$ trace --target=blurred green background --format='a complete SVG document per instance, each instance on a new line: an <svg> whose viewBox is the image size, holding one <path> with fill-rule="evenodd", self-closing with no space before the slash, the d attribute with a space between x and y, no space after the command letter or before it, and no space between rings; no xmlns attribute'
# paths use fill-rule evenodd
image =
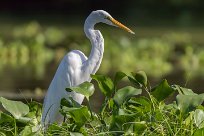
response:
<svg viewBox="0 0 204 136"><path fill-rule="evenodd" d="M31 97L34 99L41 101L44 93L48 87L60 62L61 58L69 51L74 49L78 49L84 52L88 56L91 48L90 44L83 31L83 25L86 18L91 11L99 9L105 10L118 20L131 28L136 34L132 35L116 28L100 24L95 27L103 33L105 41L105 48L104 57L100 68L98 74L114 75L116 71L123 71L129 73L134 71L142 70L146 72L152 85L164 78L165 78L172 84L179 84L193 89L200 92L204 90L204 18L204 1L200 0L142 0L138 1L132 0L125 1L107 0L53 0L49 1L31 0L14 1L16 0L0 1L0 96L5 96L14 99L26 99Z"/></svg>

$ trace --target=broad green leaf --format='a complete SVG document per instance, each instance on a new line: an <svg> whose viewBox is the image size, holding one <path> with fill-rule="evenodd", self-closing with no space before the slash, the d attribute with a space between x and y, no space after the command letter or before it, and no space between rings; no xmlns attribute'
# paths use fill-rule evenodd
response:
<svg viewBox="0 0 204 136"><path fill-rule="evenodd" d="M199 129L204 127L204 111L199 109L196 109L194 115L194 121L196 125Z"/></svg>
<svg viewBox="0 0 204 136"><path fill-rule="evenodd" d="M9 115L5 113L1 112L0 113L0 124L4 123L13 122L14 120L12 119L14 118Z"/></svg>
<svg viewBox="0 0 204 136"><path fill-rule="evenodd" d="M91 115L87 107L83 106L84 107L77 108L73 108L63 107L63 111L64 111L70 115L74 120L77 126L78 125L80 127L84 125L91 117Z"/></svg>
<svg viewBox="0 0 204 136"><path fill-rule="evenodd" d="M110 97L112 94L114 90L114 86L113 82L109 77L102 75L91 75L92 79L96 80L98 83L98 85L102 93L106 96Z"/></svg>
<svg viewBox="0 0 204 136"><path fill-rule="evenodd" d="M114 85L116 86L120 80L122 80L126 75L126 74L122 72L118 72L115 74L114 81Z"/></svg>
<svg viewBox="0 0 204 136"><path fill-rule="evenodd" d="M204 136L204 128L202 128L197 130L196 130L194 134L192 135L195 136Z"/></svg>
<svg viewBox="0 0 204 136"><path fill-rule="evenodd" d="M67 115L66 111L62 110L65 109L65 107L74 108L78 108L83 107L81 105L74 100L73 99L72 97L68 97L66 100L66 98L62 98L60 104L61 106L60 113L65 116Z"/></svg>
<svg viewBox="0 0 204 136"><path fill-rule="evenodd" d="M129 101L128 100L129 104L134 104L136 106L145 106L149 107L150 106L151 108L150 101L147 97L142 96L138 98L131 98Z"/></svg>
<svg viewBox="0 0 204 136"><path fill-rule="evenodd" d="M130 122L126 124L123 125L124 129L124 130L126 133L125 132L126 135L134 133L135 134L141 134L146 130L147 126L145 121L140 121L142 122Z"/></svg>
<svg viewBox="0 0 204 136"><path fill-rule="evenodd" d="M78 93L83 94L87 99L88 101L90 96L91 96L91 94L92 96L95 90L94 85L91 83L86 81L86 82L83 83L75 87L72 87L66 88L66 91L74 91Z"/></svg>
<svg viewBox="0 0 204 136"><path fill-rule="evenodd" d="M122 88L118 90L115 94L113 98L114 102L119 106L125 101L132 97L133 96L137 95L142 93L142 91L143 90L139 89L129 86Z"/></svg>
<svg viewBox="0 0 204 136"><path fill-rule="evenodd" d="M173 85L172 88L176 90L176 92L177 90L179 94L188 95L198 95L195 93L190 89L181 87L178 85Z"/></svg>
<svg viewBox="0 0 204 136"><path fill-rule="evenodd" d="M129 114L125 115L120 115L112 116L112 118L110 126L110 130L113 131L121 131L125 129L127 128L124 128L124 124L130 123L130 122L134 122L136 117L134 114ZM130 125L132 124L128 124Z"/></svg>
<svg viewBox="0 0 204 136"><path fill-rule="evenodd" d="M30 126L25 126L25 128L21 131L20 135L23 136L33 136L32 129L32 127Z"/></svg>
<svg viewBox="0 0 204 136"><path fill-rule="evenodd" d="M153 97L156 98L159 102L164 100L169 96L175 91L174 89L170 87L167 81L168 80L163 80L158 86L154 87L151 91L151 95L155 96Z"/></svg>
<svg viewBox="0 0 204 136"><path fill-rule="evenodd" d="M134 112L136 110L138 112L143 112L141 113L149 112L151 109L151 103L149 99L146 97L142 96L138 98L132 98L128 101L129 105L128 104L129 107L134 109Z"/></svg>
<svg viewBox="0 0 204 136"><path fill-rule="evenodd" d="M183 113L187 113L195 109L195 108L203 103L203 97L199 95L183 95L179 94L176 96L176 100L179 110Z"/></svg>
<svg viewBox="0 0 204 136"><path fill-rule="evenodd" d="M142 84L143 86L147 86L147 76L145 72L143 71L139 71L136 73L132 73L132 74L138 83Z"/></svg>
<svg viewBox="0 0 204 136"><path fill-rule="evenodd" d="M128 77L129 80L135 87L140 88L141 88L140 83L139 85L138 81L136 81L133 77L129 76Z"/></svg>
<svg viewBox="0 0 204 136"><path fill-rule="evenodd" d="M197 109L204 110L204 106L200 105L197 107Z"/></svg>
<svg viewBox="0 0 204 136"><path fill-rule="evenodd" d="M140 121L142 122L136 122L134 125L134 133L140 134L144 132L147 127L146 122L144 121Z"/></svg>
<svg viewBox="0 0 204 136"><path fill-rule="evenodd" d="M14 101L8 100L2 97L0 97L0 103L1 101L3 108L4 106L4 109L11 113L16 119L20 119L18 118L25 116L27 113L28 115L29 109L29 107L25 104L19 101Z"/></svg>
<svg viewBox="0 0 204 136"><path fill-rule="evenodd" d="M66 98L62 98L61 101L61 106L72 107L76 107L77 108L81 107L81 105L75 101L72 97L68 97L66 100Z"/></svg>

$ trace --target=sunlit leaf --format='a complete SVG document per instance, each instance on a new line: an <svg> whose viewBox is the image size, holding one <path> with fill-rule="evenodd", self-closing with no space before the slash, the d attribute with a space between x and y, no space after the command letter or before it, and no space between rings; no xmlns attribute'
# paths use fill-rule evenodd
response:
<svg viewBox="0 0 204 136"><path fill-rule="evenodd" d="M194 134L192 135L195 136L204 136L204 128L202 128L197 130L196 130Z"/></svg>
<svg viewBox="0 0 204 136"><path fill-rule="evenodd" d="M176 92L177 90L179 94L188 95L198 95L191 90L192 89L180 87L179 85L173 85L172 88L176 90Z"/></svg>
<svg viewBox="0 0 204 136"><path fill-rule="evenodd" d="M32 127L30 126L25 126L25 128L21 131L20 135L23 136L33 136L32 129Z"/></svg>
<svg viewBox="0 0 204 136"><path fill-rule="evenodd" d="M34 119L33 122L31 122L32 120L32 118L26 117L20 117L16 120L19 122L26 124L31 123L34 125L38 123L37 122L36 123Z"/></svg>
<svg viewBox="0 0 204 136"><path fill-rule="evenodd" d="M133 96L137 95L142 93L142 91L143 90L139 89L129 86L122 88L118 90L115 94L113 98L114 102L119 106L125 101L132 97Z"/></svg>
<svg viewBox="0 0 204 136"><path fill-rule="evenodd" d="M189 116L185 119L183 123L185 123L186 126L191 125L193 119L194 113L194 111L190 112L189 111ZM194 118L194 120L195 120L195 119Z"/></svg>
<svg viewBox="0 0 204 136"><path fill-rule="evenodd" d="M87 99L88 101L90 96L91 96L91 94L92 96L95 90L94 85L91 83L86 81L86 82L83 83L75 87L70 87L65 89L70 92L70 91L74 91L78 93L83 94Z"/></svg>
<svg viewBox="0 0 204 136"><path fill-rule="evenodd" d="M2 104L2 105L4 108L5 109L9 112L17 119L19 119L21 117L26 116L24 115L28 114L29 110L29 107L25 104L19 101L14 101L8 100L2 97L0 97L0 101Z"/></svg>
<svg viewBox="0 0 204 136"><path fill-rule="evenodd" d="M204 111L199 109L196 109L194 115L194 120L196 125L199 129L204 127Z"/></svg>
<svg viewBox="0 0 204 136"><path fill-rule="evenodd" d="M96 80L98 83L98 85L102 93L106 96L110 97L112 94L114 87L113 81L108 77L103 75L91 75L92 79Z"/></svg>
<svg viewBox="0 0 204 136"><path fill-rule="evenodd" d="M182 113L187 113L195 109L195 108L203 103L203 97L199 95L184 95L178 94L176 97L177 104L179 109Z"/></svg>
<svg viewBox="0 0 204 136"><path fill-rule="evenodd" d="M167 81L168 80L163 80L162 82L151 90L151 95L155 96L153 97L156 98L159 102L164 100L174 92L175 90L170 87Z"/></svg>

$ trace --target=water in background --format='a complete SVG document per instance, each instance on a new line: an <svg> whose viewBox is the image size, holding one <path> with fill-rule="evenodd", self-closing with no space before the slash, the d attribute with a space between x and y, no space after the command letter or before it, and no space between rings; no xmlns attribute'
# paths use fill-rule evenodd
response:
<svg viewBox="0 0 204 136"><path fill-rule="evenodd" d="M133 25L133 31L135 28L136 35L130 35L124 31L109 27L103 26L96 27L103 32L105 43L105 50L102 64L98 73L113 76L116 71L123 71L127 73L134 71L142 70L146 72L152 85L163 78L167 78L171 84L178 84L189 87L201 92L203 88L202 84L204 80L204 40L202 36L204 33L204 29L200 28L180 29L176 27L141 27L136 29ZM5 96L14 99L28 99L31 97L36 100L41 101L47 88L53 77L61 58L69 51L74 49L78 49L84 52L88 57L91 47L83 32L83 27L75 25L71 26L47 26L42 25L38 22L35 21L19 25L13 25L12 27L6 28L7 24L2 24L0 27L4 27L4 31L0 36L0 92L1 96ZM99 93L94 96L97 99L102 99Z"/></svg>

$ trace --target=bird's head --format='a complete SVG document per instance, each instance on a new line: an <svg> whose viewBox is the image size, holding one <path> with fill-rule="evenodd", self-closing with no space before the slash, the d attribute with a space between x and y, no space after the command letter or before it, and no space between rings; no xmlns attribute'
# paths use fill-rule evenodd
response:
<svg viewBox="0 0 204 136"><path fill-rule="evenodd" d="M114 26L118 27L122 29L131 33L131 34L135 34L132 30L127 27L113 18L109 13L103 10L95 10L97 11L93 11L91 14L91 16L95 19L96 23L102 22L103 23Z"/></svg>

